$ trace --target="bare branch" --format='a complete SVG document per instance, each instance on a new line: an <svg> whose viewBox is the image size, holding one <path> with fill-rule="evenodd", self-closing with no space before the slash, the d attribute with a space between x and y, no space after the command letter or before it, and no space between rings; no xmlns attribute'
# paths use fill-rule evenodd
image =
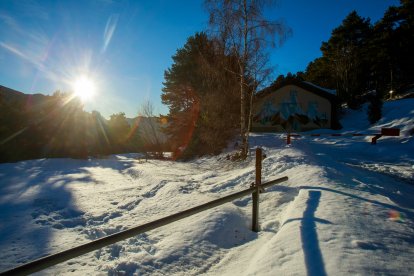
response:
<svg viewBox="0 0 414 276"><path fill-rule="evenodd" d="M268 77L271 73L271 69L267 66L269 58L264 52L270 47L275 47L275 38L278 37L278 45L281 45L290 34L291 30L281 21L271 21L266 19L263 14L265 8L274 6L275 1L269 0L205 0L205 6L210 15L209 25L212 31L211 33L215 33L223 44L227 53L236 56L239 67L239 72L228 71L236 75L240 78L241 117L240 124L241 122L242 156L246 156L248 148L248 130L250 126L250 121L252 106L252 98L255 91ZM246 131L246 121L248 122Z"/></svg>

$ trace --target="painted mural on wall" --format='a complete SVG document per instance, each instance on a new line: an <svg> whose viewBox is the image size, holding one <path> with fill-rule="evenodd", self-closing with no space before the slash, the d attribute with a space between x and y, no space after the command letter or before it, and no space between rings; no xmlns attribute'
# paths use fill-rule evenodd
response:
<svg viewBox="0 0 414 276"><path fill-rule="evenodd" d="M319 102L315 100L310 100L305 103L300 103L298 100L298 90L291 89L288 96L278 103L276 103L270 98L264 101L260 109L253 117L253 124L261 126L268 126L281 127L280 130L289 131L299 131L317 128L329 128L329 121L327 113L320 110Z"/></svg>

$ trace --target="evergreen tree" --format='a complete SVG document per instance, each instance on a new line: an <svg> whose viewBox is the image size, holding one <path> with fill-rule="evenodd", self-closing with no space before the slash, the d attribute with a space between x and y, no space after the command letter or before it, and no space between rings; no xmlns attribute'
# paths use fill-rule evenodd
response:
<svg viewBox="0 0 414 276"><path fill-rule="evenodd" d="M165 73L165 79L162 97L162 102L169 106L169 113L166 118L168 125L164 131L168 134L173 151L185 157L210 153L216 153L226 145L229 139L233 137L235 128L239 122L240 106L240 100L238 96L238 81L236 76L224 68L237 68L237 63L234 58L224 55L222 48L218 42L209 39L205 33L198 33L188 39L186 44L173 56L174 63Z"/></svg>
<svg viewBox="0 0 414 276"><path fill-rule="evenodd" d="M187 147L191 139L196 122L198 118L199 108L199 97L195 90L202 82L200 74L196 74L198 70L197 59L207 41L205 35L198 34L189 38L183 48L179 49L173 57L174 62L171 68L166 70L164 76L165 79L163 91L161 98L163 103L169 106L169 113L167 117L169 125L166 129L166 133L169 137L171 145L174 151L181 150Z"/></svg>
<svg viewBox="0 0 414 276"><path fill-rule="evenodd" d="M110 116L110 120L108 122L108 126L109 140L111 144L111 147L114 152L127 152L128 150L127 143L128 145L128 139L131 132L131 128L126 118L125 113L119 112Z"/></svg>
<svg viewBox="0 0 414 276"><path fill-rule="evenodd" d="M109 128L105 119L98 111L93 111L89 117L88 115L87 125L88 133L87 131L88 150L91 155L96 155L98 156L110 154L112 152L110 138L110 133Z"/></svg>
<svg viewBox="0 0 414 276"><path fill-rule="evenodd" d="M337 94L342 100L346 101L351 108L357 108L359 105L358 100L358 96L362 94L367 88L367 74L369 74L367 57L367 43L371 30L370 20L360 17L354 10L345 18L340 26L334 29L328 42L323 42L321 49L325 58L326 58L328 67L334 75L336 83Z"/></svg>
<svg viewBox="0 0 414 276"><path fill-rule="evenodd" d="M331 70L329 63L328 58L323 56L309 63L307 67L305 72L304 79L319 86L332 89L335 89L337 83L334 75Z"/></svg>
<svg viewBox="0 0 414 276"><path fill-rule="evenodd" d="M402 89L406 86L414 84L414 56L413 52L414 46L414 0L400 0L401 5L398 9L398 20L395 25L399 26L395 29L396 34L395 37L399 44L397 55L398 68L399 74L396 74L397 80Z"/></svg>
<svg viewBox="0 0 414 276"><path fill-rule="evenodd" d="M401 5L397 7L392 6L388 8L382 19L371 27L369 20L361 18L357 13L353 12L347 16L339 27L333 30L332 35L328 42L324 42L321 48L323 55L308 64L305 74L305 80L312 82L323 87L336 88L339 97L351 107L358 107L358 98L360 94L369 91L375 91L379 98L386 98L390 90L397 92L414 84L414 56L412 52L414 48L414 1L410 0L401 0Z"/></svg>
<svg viewBox="0 0 414 276"><path fill-rule="evenodd" d="M397 82L399 73L398 66L398 46L399 42L395 32L396 22L398 15L398 9L394 7L390 7L386 12L383 18L374 25L373 29L373 33L368 45L369 49L368 53L368 57L370 61L370 70L371 72L369 80L371 90L375 90L379 96L385 96L390 90L394 89Z"/></svg>

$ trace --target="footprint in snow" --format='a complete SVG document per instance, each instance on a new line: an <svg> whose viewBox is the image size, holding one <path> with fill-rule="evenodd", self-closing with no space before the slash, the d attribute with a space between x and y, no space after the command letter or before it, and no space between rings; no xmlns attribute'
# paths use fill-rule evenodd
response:
<svg viewBox="0 0 414 276"><path fill-rule="evenodd" d="M379 243L366 241L358 240L353 240L351 243L353 247L358 248L365 250L374 250L385 249L385 247L383 244Z"/></svg>

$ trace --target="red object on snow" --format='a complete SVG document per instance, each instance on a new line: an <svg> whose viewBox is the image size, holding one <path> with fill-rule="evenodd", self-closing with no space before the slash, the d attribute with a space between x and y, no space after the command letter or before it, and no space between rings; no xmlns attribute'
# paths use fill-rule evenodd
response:
<svg viewBox="0 0 414 276"><path fill-rule="evenodd" d="M384 136L400 136L400 129L396 128L382 128L381 131L381 135Z"/></svg>

